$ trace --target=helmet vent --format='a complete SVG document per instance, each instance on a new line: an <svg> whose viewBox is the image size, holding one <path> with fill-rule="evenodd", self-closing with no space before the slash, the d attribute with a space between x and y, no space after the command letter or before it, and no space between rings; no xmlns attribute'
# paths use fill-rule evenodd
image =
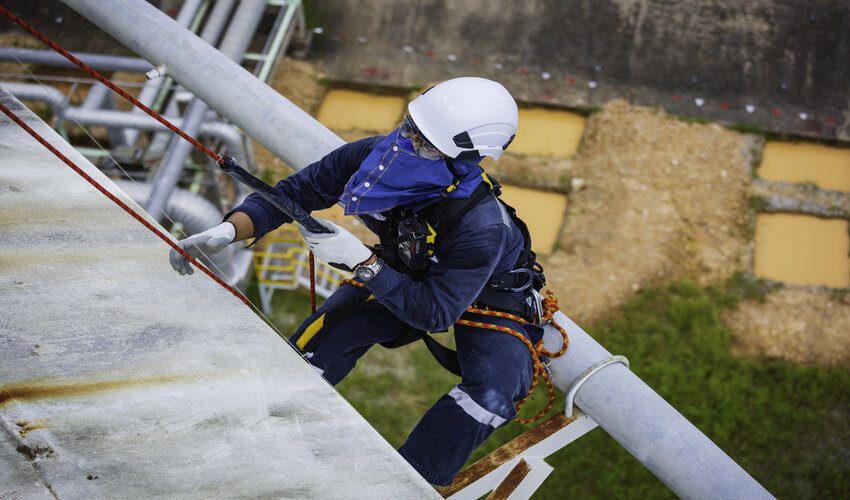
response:
<svg viewBox="0 0 850 500"><path fill-rule="evenodd" d="M464 132L458 134L453 137L454 142L457 147L466 149L473 148L474 146L468 133L468 132L464 131Z"/></svg>

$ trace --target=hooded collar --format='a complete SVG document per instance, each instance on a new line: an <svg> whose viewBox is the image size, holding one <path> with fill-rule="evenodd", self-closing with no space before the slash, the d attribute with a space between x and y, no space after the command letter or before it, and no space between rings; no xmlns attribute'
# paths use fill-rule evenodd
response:
<svg viewBox="0 0 850 500"><path fill-rule="evenodd" d="M444 159L433 160L420 157L415 154L410 140L402 137L397 128L381 140L373 149L350 179L339 199L344 205L346 215L357 215L383 212L399 206L411 206L436 197L459 198L469 197L476 187L482 182L481 169L476 160L451 160L457 178ZM458 181L455 188L450 188L454 181Z"/></svg>

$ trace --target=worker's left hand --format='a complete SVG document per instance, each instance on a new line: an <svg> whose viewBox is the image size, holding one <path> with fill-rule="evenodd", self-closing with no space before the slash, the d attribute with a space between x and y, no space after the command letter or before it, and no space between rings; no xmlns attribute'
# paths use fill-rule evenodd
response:
<svg viewBox="0 0 850 500"><path fill-rule="evenodd" d="M177 242L177 245L189 255L195 258L205 257L218 252L222 250L234 241L236 234L235 224L229 221L225 221L214 227L188 237ZM173 269L183 275L190 275L195 273L190 265L189 260L172 248L169 254L169 259Z"/></svg>
<svg viewBox="0 0 850 500"><path fill-rule="evenodd" d="M340 269L351 271L358 265L368 260L372 255L372 251L368 248L355 236L345 229L329 221L316 218L318 222L330 229L331 233L313 233L299 225L299 229L307 244L318 259Z"/></svg>

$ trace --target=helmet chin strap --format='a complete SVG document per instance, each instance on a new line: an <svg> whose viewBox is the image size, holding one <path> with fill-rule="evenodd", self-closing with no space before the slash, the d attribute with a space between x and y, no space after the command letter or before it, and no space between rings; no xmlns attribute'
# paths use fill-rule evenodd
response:
<svg viewBox="0 0 850 500"><path fill-rule="evenodd" d="M449 157L445 157L445 163L448 169L451 173L453 177L452 183L441 193L442 198L448 197L448 194L455 190L459 185L462 180L456 169L454 165L454 160Z"/></svg>

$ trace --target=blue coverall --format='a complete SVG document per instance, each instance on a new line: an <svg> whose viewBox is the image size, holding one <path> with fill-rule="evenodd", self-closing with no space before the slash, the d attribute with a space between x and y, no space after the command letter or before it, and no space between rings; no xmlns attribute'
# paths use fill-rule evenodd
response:
<svg viewBox="0 0 850 500"><path fill-rule="evenodd" d="M513 269L523 249L523 236L496 198L491 195L470 209L447 233L438 235L434 255L438 258L419 282L387 265L361 289L347 284L332 294L316 312L305 320L293 336L293 342L322 315L322 326L308 344L306 356L331 384L336 385L351 371L358 359L377 343L391 342L418 330L434 332L445 330L460 317L503 325L526 334L533 343L540 339L543 330L506 319L472 315L464 310L472 304L491 277L500 277ZM475 449L498 427L516 417L515 403L527 394L532 376L532 360L527 348L520 340L505 333L457 325L453 329L463 379L428 410L398 452L427 480L436 485L448 485ZM302 170L279 182L275 188L298 203L309 212L330 207L337 202L348 180L382 137L372 137L344 145ZM247 214L253 223L255 238L260 237L291 219L257 195L251 195L235 210ZM382 225L380 220L363 215L364 222L375 232Z"/></svg>

